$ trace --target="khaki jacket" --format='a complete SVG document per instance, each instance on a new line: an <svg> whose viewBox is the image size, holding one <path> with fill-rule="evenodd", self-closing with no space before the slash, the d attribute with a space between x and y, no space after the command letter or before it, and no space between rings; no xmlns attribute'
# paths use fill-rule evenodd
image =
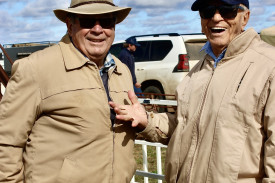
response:
<svg viewBox="0 0 275 183"><path fill-rule="evenodd" d="M259 36L253 29L249 29L234 39L228 47L224 57L215 69L213 67L213 59L208 55L196 65L192 71L187 75L177 89L178 107L176 118L174 116L162 114L150 114L148 127L141 133L151 140L165 143L169 142L166 160L166 178L169 183L258 183L275 183L275 83L274 79L275 71L275 48L261 41ZM169 119L170 123L166 124Z"/></svg>
<svg viewBox="0 0 275 183"><path fill-rule="evenodd" d="M37 52L26 58L15 62L12 71L12 76L0 105L0 182L6 182L13 183L17 182L34 183L129 183L135 172L135 161L133 157L133 152L135 133L130 124L119 124L117 120L113 127L110 118L110 110L106 93L97 66L82 55L72 44L67 34L59 44ZM130 104L127 91L133 90L131 74L126 66L114 57L117 67L109 72L109 86L110 96L114 102L122 104Z"/></svg>

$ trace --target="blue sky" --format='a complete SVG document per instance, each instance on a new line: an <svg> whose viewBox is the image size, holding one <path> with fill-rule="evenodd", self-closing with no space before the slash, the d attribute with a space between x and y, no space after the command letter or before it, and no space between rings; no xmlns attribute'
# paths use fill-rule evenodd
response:
<svg viewBox="0 0 275 183"><path fill-rule="evenodd" d="M0 0L0 26L0 44L21 43L29 42L52 41L59 41L66 31L65 24L59 21L54 15L52 10L58 8L65 8L69 6L71 0L55 0L51 1L47 0ZM128 37L134 35L158 33L167 33L171 32L182 33L200 33L200 18L197 12L192 12L190 9L193 0L114 0L114 3L119 6L123 6L132 7L132 10L124 22L117 25L116 30L116 36L115 41L124 40ZM264 28L265 28L275 25L275 0L250 0L251 17L247 28L254 27L259 32Z"/></svg>

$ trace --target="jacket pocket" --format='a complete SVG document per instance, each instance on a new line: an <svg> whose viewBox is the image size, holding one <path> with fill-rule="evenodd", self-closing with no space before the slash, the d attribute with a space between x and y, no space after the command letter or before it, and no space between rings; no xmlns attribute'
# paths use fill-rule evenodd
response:
<svg viewBox="0 0 275 183"><path fill-rule="evenodd" d="M228 183L235 183L237 180L241 162L249 129L249 125L246 123L247 117L245 114L240 112L235 109L227 108L221 108L219 116L216 125L215 129L212 149L208 174L207 179L208 177L208 182L215 183L221 183L219 182Z"/></svg>
<svg viewBox="0 0 275 183"><path fill-rule="evenodd" d="M246 64L243 70L240 74L236 80L237 84L236 82L237 85L235 91L235 98L238 93L241 87L242 88L246 88L246 87L243 82L245 78L245 77L248 73L250 67L252 63L246 63Z"/></svg>
<svg viewBox="0 0 275 183"><path fill-rule="evenodd" d="M58 176L57 179L56 183L69 183L73 182L72 180L72 176L75 168L77 167L76 162L67 158L65 158L62 166Z"/></svg>

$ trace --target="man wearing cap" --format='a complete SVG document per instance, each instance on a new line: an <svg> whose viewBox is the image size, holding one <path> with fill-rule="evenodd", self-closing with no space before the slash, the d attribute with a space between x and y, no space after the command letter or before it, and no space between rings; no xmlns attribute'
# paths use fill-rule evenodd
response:
<svg viewBox="0 0 275 183"><path fill-rule="evenodd" d="M109 54L109 49L113 42L115 34L115 25L124 20L129 13L131 8L123 8L115 6L112 0L72 0L69 9L58 9L54 10L56 17L67 25L67 33L58 44L37 52L24 59L16 61L12 69L12 76L0 105L0 182L20 183L129 183L135 171L135 162L133 154L135 131L129 124L121 123L115 119L115 114L107 102L111 100L121 104L129 104L127 90L133 90L131 74L128 68L116 58Z"/></svg>
<svg viewBox="0 0 275 183"><path fill-rule="evenodd" d="M131 119L133 128L138 125L144 129L141 133L147 140L156 141L168 144L166 160L166 181L172 183L275 183L275 77L275 48L262 41L257 33L252 28L245 30L250 14L248 0L196 0L192 6L192 11L200 11L202 31L209 40L203 48L206 52L205 56L190 72L179 85L176 93L178 104L176 115L147 113L141 107L133 93L129 91L129 97L134 105L130 106L123 106L111 103L115 110L118 119L123 120Z"/></svg>
<svg viewBox="0 0 275 183"><path fill-rule="evenodd" d="M123 63L127 65L132 75L133 82L134 86L135 92L141 93L142 91L140 90L141 84L137 82L136 76L135 73L135 59L133 55L133 54L140 45L136 40L136 38L134 37L130 37L126 39L124 45L123 43L123 47L124 47L120 53L119 58Z"/></svg>

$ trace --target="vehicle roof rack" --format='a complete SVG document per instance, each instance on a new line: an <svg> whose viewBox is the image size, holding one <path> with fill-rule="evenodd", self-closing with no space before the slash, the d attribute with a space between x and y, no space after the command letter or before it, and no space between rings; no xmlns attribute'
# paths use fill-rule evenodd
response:
<svg viewBox="0 0 275 183"><path fill-rule="evenodd" d="M132 37L137 37L135 38L140 37L150 37L148 36L154 37L167 36L171 36L171 37L175 36L176 38L176 36L187 35L204 35L201 33L187 33L183 34L175 33L162 33L160 34L149 34L141 35L129 36Z"/></svg>
<svg viewBox="0 0 275 183"><path fill-rule="evenodd" d="M180 34L176 33L164 33L160 34L152 34L140 35L130 36L133 37L143 37L150 36L154 37L165 36L180 36Z"/></svg>
<svg viewBox="0 0 275 183"><path fill-rule="evenodd" d="M203 35L203 33L185 33L183 34L179 34L182 35Z"/></svg>

